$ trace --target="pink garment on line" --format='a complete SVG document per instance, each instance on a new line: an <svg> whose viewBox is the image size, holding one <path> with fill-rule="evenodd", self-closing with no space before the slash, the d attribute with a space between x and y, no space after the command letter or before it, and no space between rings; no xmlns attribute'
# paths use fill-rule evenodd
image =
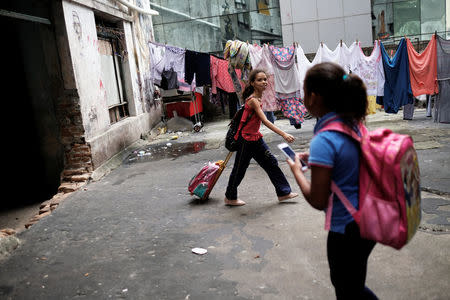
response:
<svg viewBox="0 0 450 300"><path fill-rule="evenodd" d="M226 92L231 93L235 92L235 90L231 76L228 71L229 61L224 59L221 59L211 55L210 58L210 68L212 93L217 95L217 87L223 90ZM235 69L236 73L239 79L241 76L241 70ZM243 85L242 80L240 82L242 87Z"/></svg>
<svg viewBox="0 0 450 300"><path fill-rule="evenodd" d="M262 106L262 110L265 111L276 111L280 110L280 107L276 99L275 90L275 88L274 75L267 75L267 87L265 91L263 93L261 98Z"/></svg>
<svg viewBox="0 0 450 300"><path fill-rule="evenodd" d="M409 67L411 87L414 96L416 97L420 95L427 94L431 95L438 93L437 74L437 50L436 37L434 34L424 51L420 54L416 52L411 42L408 38L406 38L409 63Z"/></svg>

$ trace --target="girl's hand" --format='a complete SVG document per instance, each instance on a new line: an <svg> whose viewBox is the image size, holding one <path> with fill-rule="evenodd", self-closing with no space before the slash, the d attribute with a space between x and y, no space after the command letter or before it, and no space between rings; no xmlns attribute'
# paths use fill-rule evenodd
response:
<svg viewBox="0 0 450 300"><path fill-rule="evenodd" d="M302 152L298 154L301 160L302 160L306 163L308 163L309 159L309 153L307 152Z"/></svg>
<svg viewBox="0 0 450 300"><path fill-rule="evenodd" d="M301 162L300 161L300 157L301 153L296 153L295 156L295 161L290 160L292 159L287 159L287 162L291 169L291 170L293 173L294 174L298 172L299 172L303 173L302 168Z"/></svg>
<svg viewBox="0 0 450 300"><path fill-rule="evenodd" d="M283 135L284 141L285 139L288 143L292 143L295 139L292 135L285 133Z"/></svg>

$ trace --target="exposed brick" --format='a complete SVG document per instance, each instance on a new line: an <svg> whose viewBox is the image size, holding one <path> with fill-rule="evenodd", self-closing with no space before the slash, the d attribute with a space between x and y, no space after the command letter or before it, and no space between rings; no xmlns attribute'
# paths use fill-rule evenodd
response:
<svg viewBox="0 0 450 300"><path fill-rule="evenodd" d="M5 228L5 229L0 230L0 233L4 234L6 236L13 235L17 232L13 229L9 228Z"/></svg>
<svg viewBox="0 0 450 300"><path fill-rule="evenodd" d="M71 181L78 182L83 182L89 180L90 176L90 174L83 174L81 175L75 175L71 176Z"/></svg>
<svg viewBox="0 0 450 300"><path fill-rule="evenodd" d="M68 169L64 170L63 175L66 176L79 175L83 174L87 172L86 168L78 168L76 169Z"/></svg>

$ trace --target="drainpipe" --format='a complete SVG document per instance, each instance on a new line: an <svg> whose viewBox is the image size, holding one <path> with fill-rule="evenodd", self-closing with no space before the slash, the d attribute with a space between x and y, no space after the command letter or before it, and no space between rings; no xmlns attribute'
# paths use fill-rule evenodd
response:
<svg viewBox="0 0 450 300"><path fill-rule="evenodd" d="M149 10L145 10L128 2L127 0L115 0L118 2L126 6L131 9L136 11L142 14L151 15L159 15L159 12L151 9Z"/></svg>
<svg viewBox="0 0 450 300"><path fill-rule="evenodd" d="M152 2L149 4L155 8L181 16L193 21L196 22L207 25L211 27L218 28L220 28L220 26L210 22L203 20L194 18L184 13L156 4Z"/></svg>

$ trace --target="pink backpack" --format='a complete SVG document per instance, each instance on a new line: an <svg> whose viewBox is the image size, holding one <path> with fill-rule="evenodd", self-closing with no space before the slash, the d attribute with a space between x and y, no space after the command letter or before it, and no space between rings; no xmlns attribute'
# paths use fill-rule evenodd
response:
<svg viewBox="0 0 450 300"><path fill-rule="evenodd" d="M359 126L361 137L352 129L340 121L331 121L318 131L337 131L347 134L360 143L361 151L359 177L359 210L356 210L337 185L333 181L331 188L332 193L326 214L326 222L325 227L328 231L330 227L333 201L333 194L336 194L343 204L359 225L361 237L387 245L400 250L414 235L419 225L421 218L420 174L417 156L411 137L395 133L388 129L379 129L369 132L363 124Z"/></svg>

